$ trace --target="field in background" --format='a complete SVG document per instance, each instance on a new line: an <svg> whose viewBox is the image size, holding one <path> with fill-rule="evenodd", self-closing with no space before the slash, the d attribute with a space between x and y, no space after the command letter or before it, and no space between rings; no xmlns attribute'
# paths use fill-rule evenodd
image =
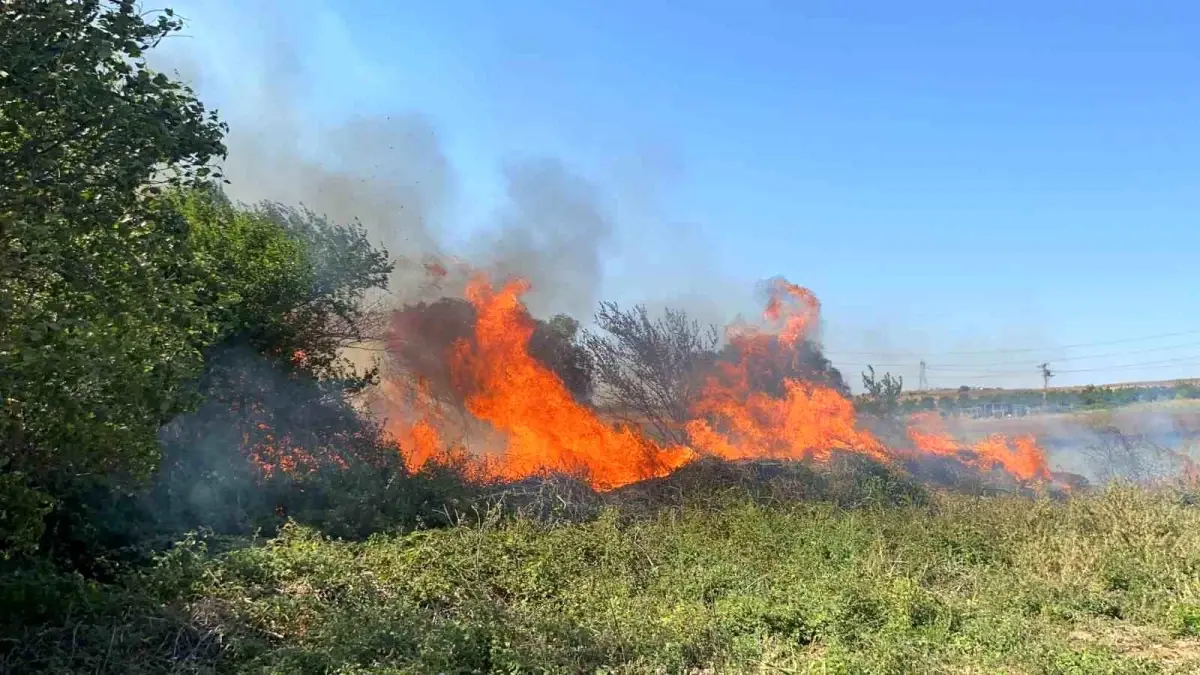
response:
<svg viewBox="0 0 1200 675"><path fill-rule="evenodd" d="M1127 434L1151 433L1173 426L1192 432L1200 432L1200 400L1192 399L1173 400L1131 404L1111 409L1075 411L1032 415L1024 417L972 419L965 417L956 423L964 429L981 434L994 433L1029 433L1053 435L1055 431L1065 427L1082 427L1115 426Z"/></svg>
<svg viewBox="0 0 1200 675"><path fill-rule="evenodd" d="M1052 468L1088 474L1086 454L1097 444L1097 435L1117 431L1126 437L1145 439L1169 448L1187 453L1200 439L1200 399L1177 399L1172 400L1130 404L1110 409L1088 410L1004 418L955 418L951 423L954 430L968 440L977 439L995 433L1010 435L1034 434L1047 450Z"/></svg>

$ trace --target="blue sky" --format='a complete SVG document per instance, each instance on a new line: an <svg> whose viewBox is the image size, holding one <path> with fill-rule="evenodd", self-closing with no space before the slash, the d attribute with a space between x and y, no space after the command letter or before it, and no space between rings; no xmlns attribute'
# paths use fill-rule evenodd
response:
<svg viewBox="0 0 1200 675"><path fill-rule="evenodd" d="M824 303L826 349L854 380L861 363L882 363L916 385L916 362L925 357L932 386L1041 385L1035 365L1049 359L1063 384L1200 376L1200 227L1200 7L1187 3L1048 3L858 2L408 2L258 2L186 0L174 6L192 22L178 47L192 58L199 91L235 125L259 123L277 112L248 92L266 79L284 76L297 87L296 112L312 135L356 115L419 112L432 121L455 176L456 198L445 228L464 237L487 224L502 191L498 166L513 156L554 155L597 183L618 223L617 239L606 253L606 299L703 302L724 312L750 308L754 281L781 274L816 291ZM272 61L272 50L290 44L289 59Z"/></svg>

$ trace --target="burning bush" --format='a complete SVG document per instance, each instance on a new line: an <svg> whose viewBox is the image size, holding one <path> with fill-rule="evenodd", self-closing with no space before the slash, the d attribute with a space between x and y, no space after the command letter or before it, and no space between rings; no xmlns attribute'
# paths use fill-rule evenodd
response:
<svg viewBox="0 0 1200 675"><path fill-rule="evenodd" d="M539 325L520 303L528 284L517 278L498 286L479 274L468 285L466 301L447 300L403 308L393 318L392 351L401 367L385 381L385 391L408 393L385 398L384 405L398 421L390 425L411 467L455 449L474 466L473 473L483 478L517 480L546 473L563 473L581 478L603 490L665 475L705 455L732 460L827 460L835 454L856 454L877 462L896 463L916 454L951 457L984 473L998 468L1023 481L1050 479L1043 452L1031 438L991 437L967 446L917 420L909 430L910 447L890 447L861 422L840 378L809 339L819 320L819 302L809 290L778 278L769 281L762 324L735 323L726 328L726 347L716 353L714 336L678 312L652 322L642 306L626 312L611 304L602 304L598 317L607 334L586 336L585 343L608 394L642 415L657 433L651 438L639 424L613 425L571 392L550 365L564 361L535 355Z"/></svg>

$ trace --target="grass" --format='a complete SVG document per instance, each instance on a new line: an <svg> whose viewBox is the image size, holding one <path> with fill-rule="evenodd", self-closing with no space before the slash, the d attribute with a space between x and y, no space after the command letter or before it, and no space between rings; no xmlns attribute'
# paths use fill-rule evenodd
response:
<svg viewBox="0 0 1200 675"><path fill-rule="evenodd" d="M653 511L605 505L584 522L553 523L491 511L469 524L353 542L334 541L293 524L269 542L187 541L120 584L104 586L33 570L4 578L0 599L13 612L6 618L0 668L13 672L449 673L454 672L738 673L1188 673L1200 671L1200 510L1171 492L1115 487L1066 501L940 494L906 503L876 491L859 500L766 501L733 495L710 504L684 503Z"/></svg>

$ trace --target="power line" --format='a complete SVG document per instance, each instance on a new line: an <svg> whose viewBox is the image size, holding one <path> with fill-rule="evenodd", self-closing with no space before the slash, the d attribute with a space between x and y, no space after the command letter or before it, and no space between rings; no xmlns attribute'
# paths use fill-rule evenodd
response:
<svg viewBox="0 0 1200 675"><path fill-rule="evenodd" d="M1183 365L1195 365L1200 366L1200 355L1182 358L1117 365L1109 367L1100 367L1064 370L1058 370L1053 373L1056 374L1117 371L1144 368L1150 369L1166 367L1177 367ZM945 377L953 377L957 379L986 379L1009 378L1015 375L1022 375L1028 371L993 371L977 374L945 375Z"/></svg>
<svg viewBox="0 0 1200 675"><path fill-rule="evenodd" d="M923 358L917 365L924 371L931 374L951 376L960 372L996 374L997 375L1025 373L1030 366L1025 361L1011 361L989 362L974 364L959 363L945 364L930 363ZM1053 359L1057 361L1082 361L1092 359L1118 357L1171 351L1179 349L1200 348L1200 342L1164 347L1098 354L1082 355ZM854 362L836 361L837 365L844 367L864 367L871 366L885 368L907 368L915 366L912 361L902 362ZM1066 369L1058 372L1079 372L1089 370L1108 370L1107 366L1088 369ZM1170 360L1200 358L1200 355L1175 357ZM998 366L1007 366L1004 368L995 368Z"/></svg>
<svg viewBox="0 0 1200 675"><path fill-rule="evenodd" d="M1025 361L997 361L972 364L964 363L953 363L947 364L929 363L927 359L922 359L923 367L927 372L935 374L952 374L957 371L980 373L984 372L998 374L1026 372L1029 366ZM1118 357L1152 353L1167 352L1179 349L1200 348L1200 343L1185 344L1145 349L1072 356L1054 359L1054 361L1083 361L1092 359ZM880 367L904 368L914 366L913 362L853 362L837 361L842 367L865 367L869 366ZM995 368L998 366L1007 366L1007 368ZM1068 370L1059 372L1073 372Z"/></svg>
<svg viewBox="0 0 1200 675"><path fill-rule="evenodd" d="M1058 372L1072 373L1105 371L1110 370L1120 370L1151 366L1193 363L1193 362L1200 363L1200 357L1196 356L1185 357L1129 364L1120 365L1109 367L1095 367L1079 369L1064 370Z"/></svg>
<svg viewBox="0 0 1200 675"><path fill-rule="evenodd" d="M1061 357L1053 359L1057 362L1066 361L1076 361L1109 357L1161 352L1189 348L1200 347L1200 342L1193 342L1184 344L1158 347L1143 349L1123 351ZM1011 361L1000 361L974 364L940 364L928 366L933 370L962 369L976 369L980 367L1001 366L1013 365L1024 370L1025 366Z"/></svg>
<svg viewBox="0 0 1200 675"><path fill-rule="evenodd" d="M1061 350L1132 343L1166 338L1193 335L1200 335L1200 329L1107 341L1040 347L963 351L954 351L938 352L933 355L979 355L1017 353L1051 352ZM909 352L875 351L828 351L825 355L903 357L908 356L914 357L929 356L928 352L921 353Z"/></svg>

